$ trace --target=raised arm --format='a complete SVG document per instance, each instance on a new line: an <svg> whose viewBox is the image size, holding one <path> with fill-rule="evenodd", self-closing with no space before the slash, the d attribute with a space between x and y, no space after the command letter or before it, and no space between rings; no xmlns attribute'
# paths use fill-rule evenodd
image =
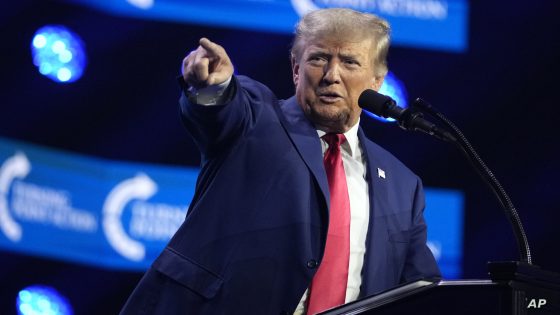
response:
<svg viewBox="0 0 560 315"><path fill-rule="evenodd" d="M190 53L184 58L182 66L182 80L186 85L180 100L181 112L184 124L194 140L202 154L204 161L227 151L245 134L251 129L262 110L264 104L272 104L276 102L275 97L271 91L263 85L246 77L233 75L234 70L232 62L223 47L203 37L199 42L198 48Z"/></svg>

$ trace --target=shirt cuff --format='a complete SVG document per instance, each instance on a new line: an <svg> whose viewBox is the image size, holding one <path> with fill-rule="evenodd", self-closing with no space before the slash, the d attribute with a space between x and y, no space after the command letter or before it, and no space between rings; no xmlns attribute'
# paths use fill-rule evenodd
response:
<svg viewBox="0 0 560 315"><path fill-rule="evenodd" d="M226 92L233 77L229 77L226 81L217 85L213 85L206 87L198 89L191 86L187 90L188 96L190 100L199 105L211 106L214 105L222 105L228 102L228 94Z"/></svg>

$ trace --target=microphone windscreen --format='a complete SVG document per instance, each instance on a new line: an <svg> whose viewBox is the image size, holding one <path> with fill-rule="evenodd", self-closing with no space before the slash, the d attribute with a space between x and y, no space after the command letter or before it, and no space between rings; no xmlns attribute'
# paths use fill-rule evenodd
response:
<svg viewBox="0 0 560 315"><path fill-rule="evenodd" d="M361 94L358 100L358 103L361 108L366 110L378 116L386 117L385 111L387 107L387 104L391 104L392 100L391 98L385 95L379 93L371 89L365 89Z"/></svg>

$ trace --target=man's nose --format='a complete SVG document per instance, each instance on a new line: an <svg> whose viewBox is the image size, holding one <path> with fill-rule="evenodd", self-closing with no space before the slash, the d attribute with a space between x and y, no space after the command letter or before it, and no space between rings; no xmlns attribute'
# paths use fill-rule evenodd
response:
<svg viewBox="0 0 560 315"><path fill-rule="evenodd" d="M340 83L341 80L340 75L340 65L336 62L331 61L325 65L323 80L325 83L332 84Z"/></svg>

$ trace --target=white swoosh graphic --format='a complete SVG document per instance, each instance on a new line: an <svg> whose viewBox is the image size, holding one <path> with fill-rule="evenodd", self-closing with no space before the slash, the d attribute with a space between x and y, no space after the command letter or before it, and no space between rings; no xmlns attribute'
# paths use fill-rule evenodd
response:
<svg viewBox="0 0 560 315"><path fill-rule="evenodd" d="M7 198L12 181L16 178L23 178L28 175L31 169L31 164L23 152L17 152L16 154L5 161L0 169L0 228L9 239L15 242L19 241L22 236L22 230L19 224L13 220L9 213Z"/></svg>
<svg viewBox="0 0 560 315"><path fill-rule="evenodd" d="M127 203L133 199L139 199L144 200L150 198L157 190L157 185L146 174L139 174L133 178L125 180L120 183L108 194L103 207L103 228L108 241L113 248L120 254L126 258L135 261L141 261L145 256L145 248L143 244L130 238L125 232L122 225L121 218L123 210Z"/></svg>

